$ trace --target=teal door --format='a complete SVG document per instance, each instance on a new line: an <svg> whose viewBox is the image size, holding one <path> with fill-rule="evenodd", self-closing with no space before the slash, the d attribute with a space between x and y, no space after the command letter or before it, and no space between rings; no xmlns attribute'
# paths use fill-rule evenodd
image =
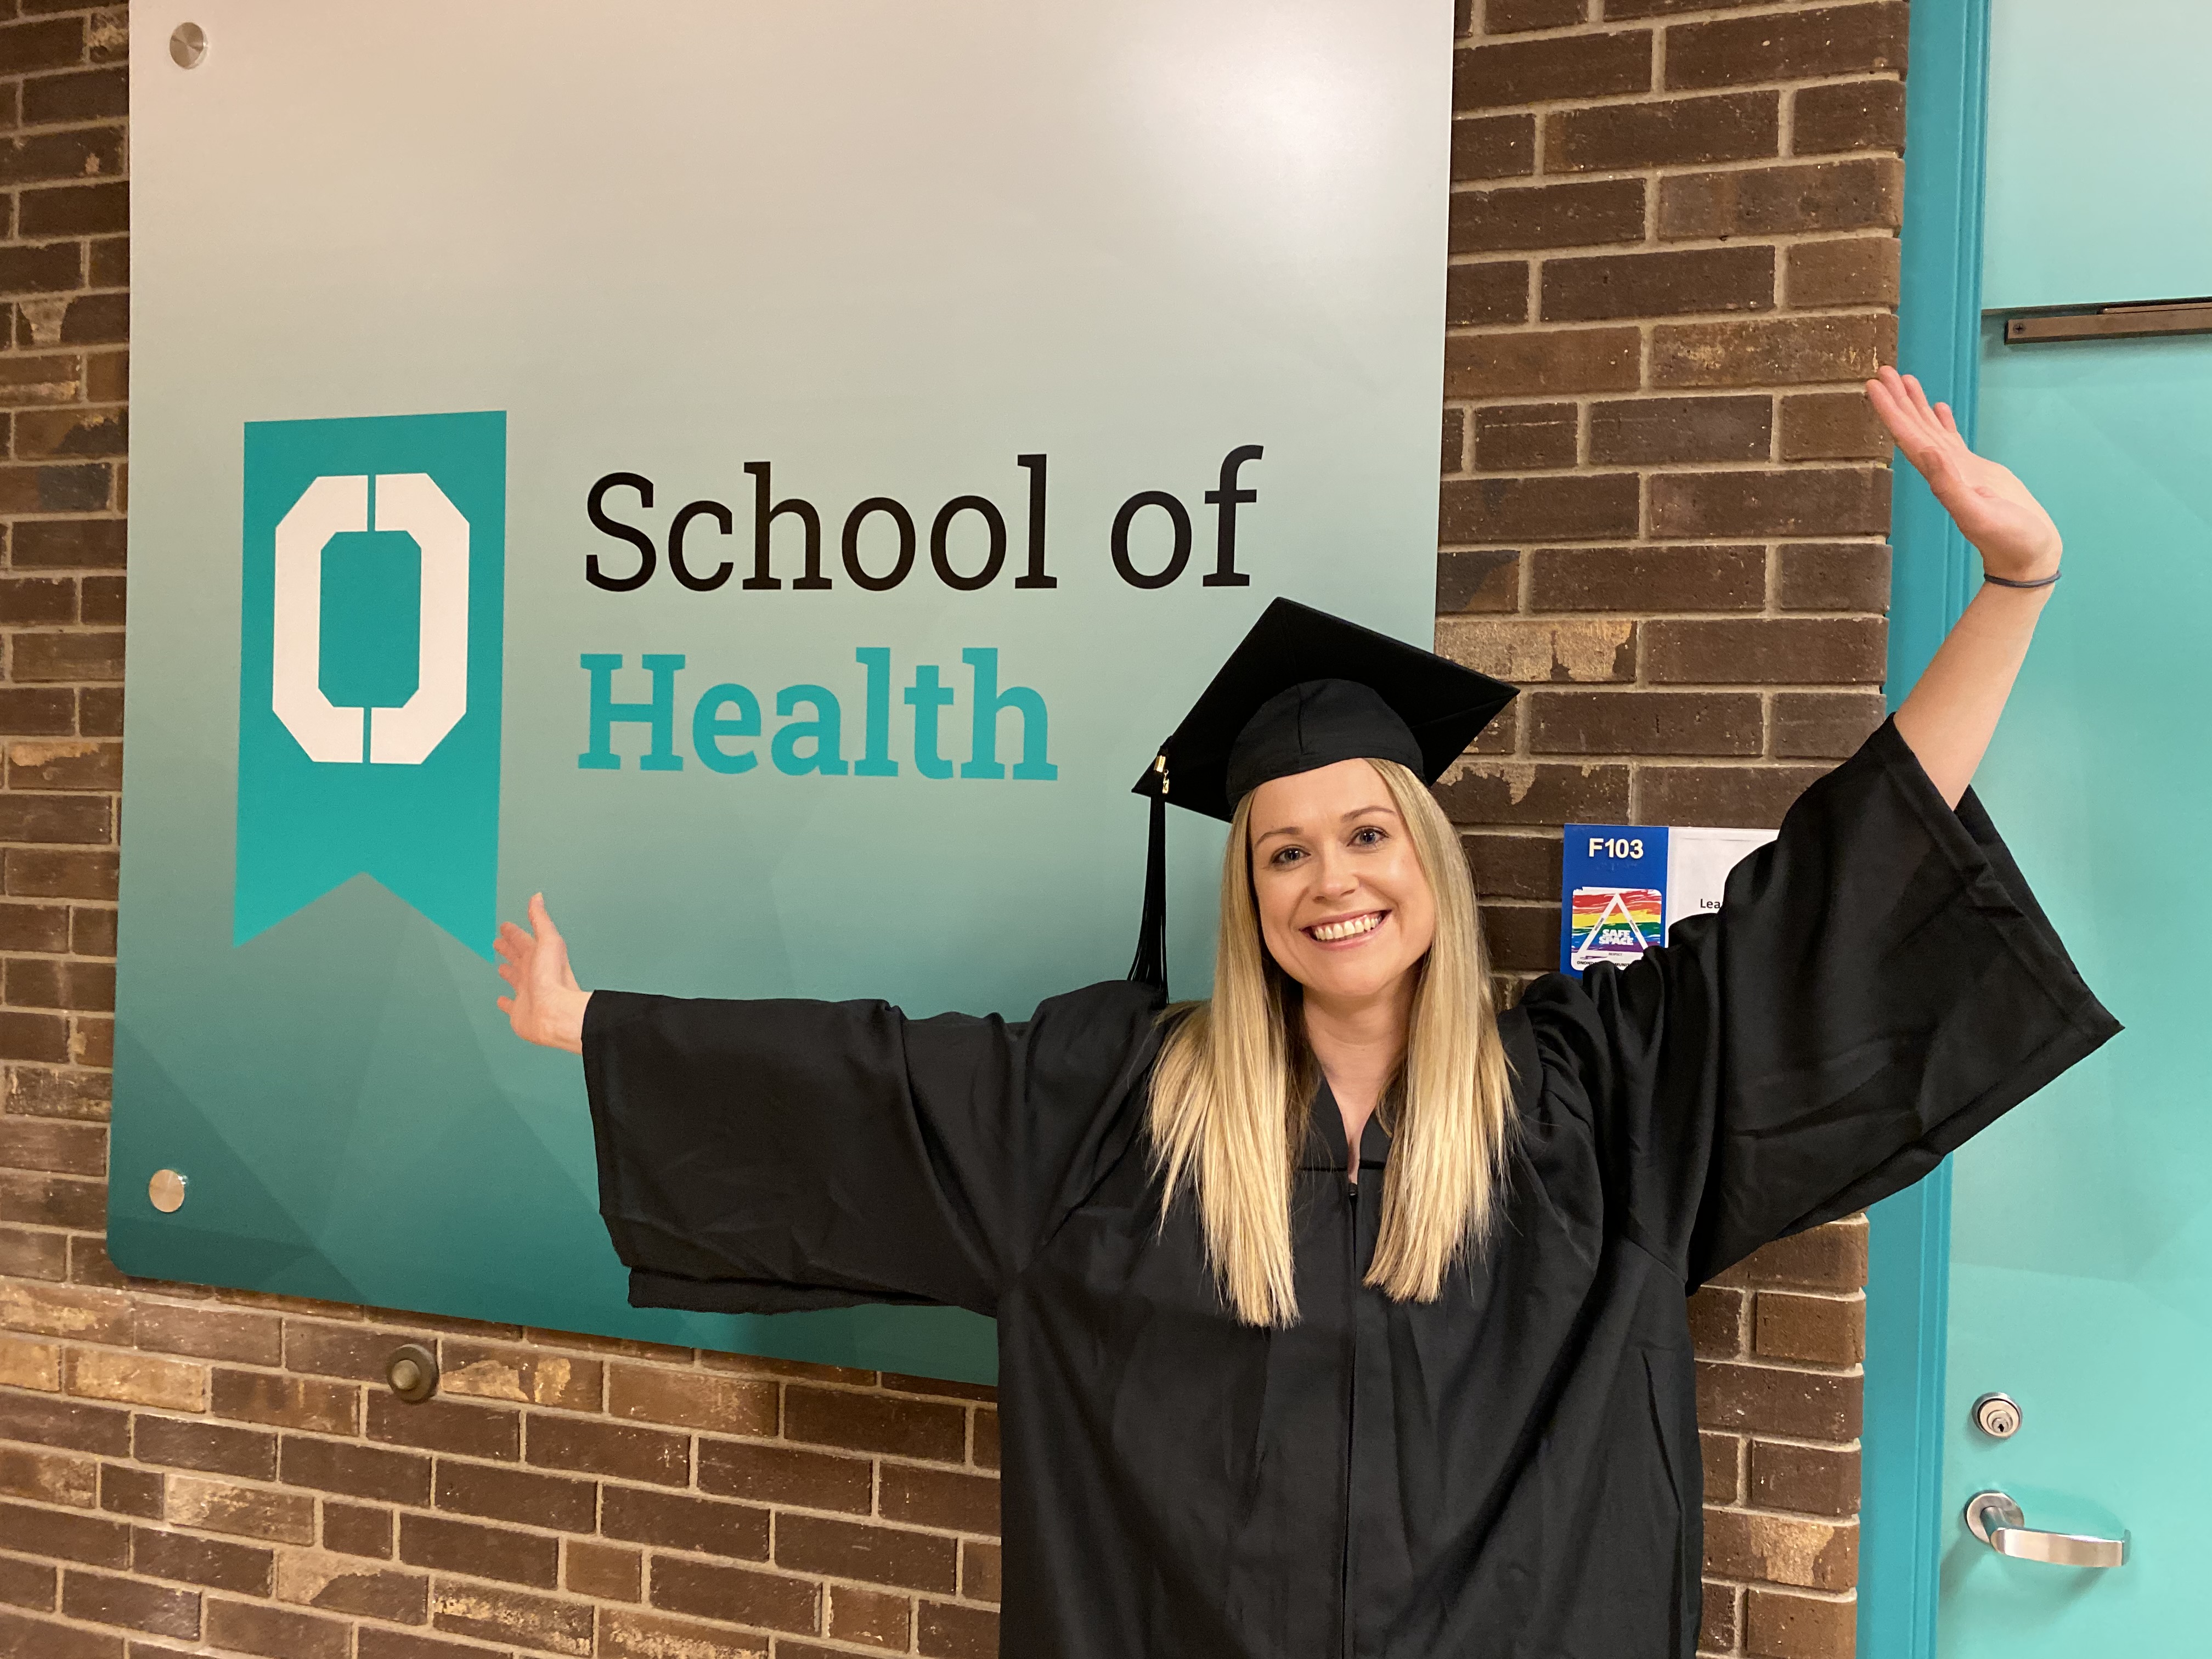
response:
<svg viewBox="0 0 2212 1659"><path fill-rule="evenodd" d="M2102 1051L1972 1144L1954 1159L1938 1628L1942 1659L2070 1659L2212 1653L2212 1016L2203 990L2212 855L2212 336L2007 345L1995 318L1984 330L1978 440L2043 496L2068 537L2067 569L1977 787L2089 982L2129 1029ZM1992 28L1985 304L2011 309L2162 301L2212 293L2212 119L2199 85L2212 20L2202 0L1995 0ZM2124 1565L2085 1566L2002 1555L1966 1524L1971 1498L2003 1492L2025 1530L2129 1541ZM1977 1403L1997 1393L2016 1403L2016 1433L1978 1425ZM2118 1549L2015 1538L2028 1552L2111 1560Z"/></svg>

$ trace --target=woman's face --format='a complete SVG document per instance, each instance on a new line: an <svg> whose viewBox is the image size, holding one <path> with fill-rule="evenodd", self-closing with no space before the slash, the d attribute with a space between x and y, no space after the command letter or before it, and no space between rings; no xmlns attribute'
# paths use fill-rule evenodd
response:
<svg viewBox="0 0 2212 1659"><path fill-rule="evenodd" d="M1384 781L1372 765L1357 758L1269 781L1253 791L1249 820L1253 881L1263 941L1277 965L1311 994L1335 1003L1364 1001L1389 990L1430 950L1436 923L1433 892Z"/></svg>

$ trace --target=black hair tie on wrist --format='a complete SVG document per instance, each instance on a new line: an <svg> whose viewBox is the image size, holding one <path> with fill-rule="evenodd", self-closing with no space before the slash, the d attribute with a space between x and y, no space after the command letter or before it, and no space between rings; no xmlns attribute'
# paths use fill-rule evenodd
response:
<svg viewBox="0 0 2212 1659"><path fill-rule="evenodd" d="M1995 575L1985 571L1984 576L1984 582L2012 589L2032 590L2047 587L2056 583L2063 573L2056 572L2045 578L2026 580L2012 579Z"/></svg>

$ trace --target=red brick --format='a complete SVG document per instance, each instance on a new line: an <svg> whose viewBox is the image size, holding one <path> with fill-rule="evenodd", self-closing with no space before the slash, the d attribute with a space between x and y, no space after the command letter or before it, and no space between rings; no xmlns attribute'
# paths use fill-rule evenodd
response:
<svg viewBox="0 0 2212 1659"><path fill-rule="evenodd" d="M127 533L125 521L120 519L77 519L29 521L15 524L11 531L10 562L16 568L119 568L125 564Z"/></svg>
<svg viewBox="0 0 2212 1659"><path fill-rule="evenodd" d="M1703 1426L1805 1439L1840 1441L1857 1438L1861 1419L1861 1393L1858 1377L1811 1372L1772 1365L1702 1361L1698 1367L1698 1418Z"/></svg>
<svg viewBox="0 0 2212 1659"><path fill-rule="evenodd" d="M136 1419L134 1454L143 1462L261 1480L274 1480L277 1468L276 1439L270 1434L208 1423L141 1415Z"/></svg>
<svg viewBox="0 0 2212 1659"><path fill-rule="evenodd" d="M0 1055L11 1059L64 1062L74 1059L70 1045L68 1021L58 1015L27 1013L0 1009ZM0 1209L0 1214L15 1220L33 1219L33 1216ZM48 1221L41 1224L88 1224Z"/></svg>
<svg viewBox="0 0 2212 1659"><path fill-rule="evenodd" d="M1698 1644L1699 1652L1732 1653L1736 1650L1741 1627L1743 1590L1739 1585L1705 1583Z"/></svg>
<svg viewBox="0 0 2212 1659"><path fill-rule="evenodd" d="M0 624L13 626L65 625L76 620L76 584L69 579L29 578L0 582Z"/></svg>
<svg viewBox="0 0 2212 1659"><path fill-rule="evenodd" d="M366 1437L372 1441L413 1446L471 1457L513 1462L520 1457L521 1431L520 1414L515 1411L465 1404L439 1399L411 1404L385 1390L371 1391L367 1399Z"/></svg>
<svg viewBox="0 0 2212 1659"><path fill-rule="evenodd" d="M525 1458L529 1464L678 1486L688 1484L690 1474L690 1442L685 1437L639 1427L532 1413L527 1419Z"/></svg>
<svg viewBox="0 0 2212 1659"><path fill-rule="evenodd" d="M308 1495L179 1475L168 1479L165 1498L148 1518L166 1518L170 1523L203 1530L296 1544L311 1544L315 1537L315 1500Z"/></svg>
<svg viewBox="0 0 2212 1659"><path fill-rule="evenodd" d="M963 1461L966 1438L966 1413L959 1408L939 1404L793 1386L786 1391L784 1435L789 1440L859 1451L947 1462Z"/></svg>
<svg viewBox="0 0 2212 1659"><path fill-rule="evenodd" d="M1753 1579L1831 1591L1849 1589L1856 1580L1857 1531L1852 1523L1802 1519L1768 1513L1710 1510L1706 1512L1707 1571L1732 1578Z"/></svg>
<svg viewBox="0 0 2212 1659"><path fill-rule="evenodd" d="M356 1388L301 1377L219 1369L213 1374L210 1409L216 1416L338 1435L352 1435L358 1428L359 1391Z"/></svg>
<svg viewBox="0 0 2212 1659"><path fill-rule="evenodd" d="M422 1504L429 1501L431 1463L427 1456L373 1447L289 1435L284 1437L282 1455L283 1479L286 1484L389 1503Z"/></svg>
<svg viewBox="0 0 2212 1659"><path fill-rule="evenodd" d="M119 630L58 633L31 633L16 635L14 644L14 676L21 682L102 680L120 679L123 670L123 636Z"/></svg>
<svg viewBox="0 0 2212 1659"><path fill-rule="evenodd" d="M21 410L14 418L14 453L21 459L39 459L59 456L79 457L120 456L128 451L127 416L122 410L56 408Z"/></svg>
<svg viewBox="0 0 2212 1659"><path fill-rule="evenodd" d="M1443 411L1441 432L1440 457L1443 473L1450 474L1465 471L1467 456L1467 411L1457 408L1447 408Z"/></svg>
<svg viewBox="0 0 2212 1659"><path fill-rule="evenodd" d="M698 1486L705 1492L786 1507L829 1510L866 1515L872 1510L873 1467L866 1460L744 1442L725 1441L702 1437L697 1444Z"/></svg>
<svg viewBox="0 0 2212 1659"><path fill-rule="evenodd" d="M1705 1500L1708 1504L1729 1504L1739 1502L1743 1492L1742 1466L1746 1441L1736 1436L1701 1431L1699 1437Z"/></svg>
<svg viewBox="0 0 2212 1659"><path fill-rule="evenodd" d="M1547 172L1609 171L1759 159L1778 155L1780 94L1771 90L1568 110L1547 117L1545 164Z"/></svg>
<svg viewBox="0 0 2212 1659"><path fill-rule="evenodd" d="M777 1388L772 1383L699 1371L681 1371L665 1368L617 1364L608 1368L607 1410L611 1416L732 1434L773 1436L777 1428Z"/></svg>
<svg viewBox="0 0 2212 1659"><path fill-rule="evenodd" d="M0 1492L42 1503L89 1509L96 1504L100 1465L87 1458L13 1447L0 1448Z"/></svg>
<svg viewBox="0 0 2212 1659"><path fill-rule="evenodd" d="M1762 1285L1794 1285L1844 1292L1863 1289L1867 1279L1867 1222L1861 1217L1830 1224L1770 1243L1727 1273L1729 1282Z"/></svg>
<svg viewBox="0 0 2212 1659"><path fill-rule="evenodd" d="M658 1547L721 1555L738 1559L766 1561L769 1554L769 1524L768 1510L725 1501L610 1485L605 1488L599 1528L605 1537ZM790 1526L793 1517L787 1515L779 1524Z"/></svg>
<svg viewBox="0 0 2212 1659"><path fill-rule="evenodd" d="M1442 550L1437 556L1437 587L1436 606L1438 614L1510 612L1518 608L1522 555L1516 550L1498 549Z"/></svg>
<svg viewBox="0 0 2212 1659"><path fill-rule="evenodd" d="M1532 477L1485 477L1449 481L1441 487L1439 538L1449 543L1570 540L1596 537L1633 537L1639 527L1640 480L1632 473L1577 474Z"/></svg>
<svg viewBox="0 0 2212 1659"><path fill-rule="evenodd" d="M593 1530L599 1490L592 1482L443 1459L439 1462L434 1478L434 1503L439 1510L559 1530L587 1533Z"/></svg>
<svg viewBox="0 0 2212 1659"><path fill-rule="evenodd" d="M1540 906L1486 902L1480 908L1481 925L1492 969L1499 972L1543 972L1557 966L1559 932L1557 899Z"/></svg>
<svg viewBox="0 0 2212 1659"><path fill-rule="evenodd" d="M125 1569L130 1564L130 1528L122 1522L92 1515L78 1514L0 1500L0 1549L98 1566Z"/></svg>
<svg viewBox="0 0 2212 1659"><path fill-rule="evenodd" d="M1451 264L1447 276L1446 325L1452 328L1518 324L1527 320L1530 278L1528 262L1514 260Z"/></svg>
<svg viewBox="0 0 2212 1659"><path fill-rule="evenodd" d="M72 731L76 720L76 695L68 690L8 687L0 689L0 732L10 735L62 735Z"/></svg>
<svg viewBox="0 0 2212 1659"><path fill-rule="evenodd" d="M1761 545L1669 548L1562 548L1538 550L1531 554L1530 605L1536 611L1743 611L1758 609L1764 601L1765 550Z"/></svg>
<svg viewBox="0 0 2212 1659"><path fill-rule="evenodd" d="M1597 465L1644 465L1699 462L1768 459L1772 447L1772 399L1764 396L1652 397L1596 402L1590 409L1590 459Z"/></svg>
<svg viewBox="0 0 2212 1659"><path fill-rule="evenodd" d="M1799 544L1780 549L1776 599L1783 609L1806 611L1884 611L1889 596L1890 551L1887 545L1878 542Z"/></svg>
<svg viewBox="0 0 2212 1659"><path fill-rule="evenodd" d="M1691 1295L1687 1305L1690 1328L1696 1352L1702 1358L1735 1358L1745 1351L1748 1297L1743 1291L1707 1285Z"/></svg>
<svg viewBox="0 0 2212 1659"><path fill-rule="evenodd" d="M1901 243L1893 235L1827 240L1795 244L1786 251L1784 289L1787 304L1798 307L1865 305L1894 306L1899 299Z"/></svg>
<svg viewBox="0 0 2212 1659"><path fill-rule="evenodd" d="M117 913L113 908L94 907L76 907L70 910L71 933L70 948L81 956L115 957Z"/></svg>
<svg viewBox="0 0 2212 1659"><path fill-rule="evenodd" d="M599 1654L601 1659L761 1659L762 1639L734 1632L725 1626L698 1624L650 1613L617 1609L602 1609L599 1616ZM777 1643L779 1659L802 1659L807 1650L788 1643ZM361 1659L371 1659L365 1651Z"/></svg>
<svg viewBox="0 0 2212 1659"><path fill-rule="evenodd" d="M1878 617L1727 619L1723 620L1659 619L1643 624L1643 667L1646 679L1657 684L1752 684L1859 683L1879 685L1884 672L1885 629Z"/></svg>
<svg viewBox="0 0 2212 1659"><path fill-rule="evenodd" d="M127 294L101 294L70 300L64 312L59 335L61 344L106 344L124 342L128 339L129 312Z"/></svg>
<svg viewBox="0 0 2212 1659"><path fill-rule="evenodd" d="M0 1604L46 1612L54 1608L58 1596L58 1572L52 1565L9 1559L0 1560ZM67 1651L64 1647L23 1646L21 1629L25 1621L9 1620L0 1615L0 1653L58 1654Z"/></svg>
<svg viewBox="0 0 2212 1659"><path fill-rule="evenodd" d="M86 53L85 18L80 15L10 24L0 27L0 64L4 64L12 76L38 70L71 67L82 64Z"/></svg>
<svg viewBox="0 0 2212 1659"><path fill-rule="evenodd" d="M1776 757L1783 758L1843 759L1851 755L1881 723L1887 714L1881 695L1873 692L1782 693L1773 698L1771 750Z"/></svg>
<svg viewBox="0 0 2212 1659"><path fill-rule="evenodd" d="M1758 756L1762 745L1763 710L1757 694L1674 693L1624 690L1617 692L1531 692L1524 701L1529 751L1537 754Z"/></svg>
<svg viewBox="0 0 2212 1659"><path fill-rule="evenodd" d="M1485 471L1512 471L1573 466L1578 456L1579 410L1573 403L1492 406L1473 411L1474 466Z"/></svg>
<svg viewBox="0 0 2212 1659"><path fill-rule="evenodd" d="M1583 21L1587 12L1586 0L1486 0L1483 21L1485 33L1492 36L1516 31L1554 27Z"/></svg>
<svg viewBox="0 0 2212 1659"><path fill-rule="evenodd" d="M909 1651L913 1636L913 1601L906 1595L842 1584L830 1588L826 1618L827 1633L835 1639L902 1652Z"/></svg>
<svg viewBox="0 0 2212 1659"><path fill-rule="evenodd" d="M1534 172L1534 117L1525 114L1490 117L1461 117L1453 122L1450 173L1455 181L1478 180L1526 175Z"/></svg>
<svg viewBox="0 0 2212 1659"><path fill-rule="evenodd" d="M542 1589L553 1589L558 1583L558 1540L551 1537L520 1533L432 1516L403 1513L399 1518L398 1559L409 1565L502 1580Z"/></svg>
<svg viewBox="0 0 2212 1659"><path fill-rule="evenodd" d="M377 1559L388 1559L392 1555L393 1512L380 1507L343 1504L326 1498L322 1500L322 1542L324 1549Z"/></svg>
<svg viewBox="0 0 2212 1659"><path fill-rule="evenodd" d="M187 1534L141 1528L135 1529L130 1565L141 1577L173 1580L265 1598L271 1591L274 1555L269 1549L192 1536Z"/></svg>
<svg viewBox="0 0 2212 1659"><path fill-rule="evenodd" d="M131 1340L131 1310L127 1298L104 1291L59 1286L0 1282L0 1326L32 1334L61 1336L112 1345L127 1345Z"/></svg>
<svg viewBox="0 0 2212 1659"><path fill-rule="evenodd" d="M917 1651L928 1659L994 1659L999 1650L997 1614L988 1610L925 1601L917 1609Z"/></svg>
<svg viewBox="0 0 2212 1659"><path fill-rule="evenodd" d="M1465 767L1440 783L1436 792L1452 821L1463 823L1557 825L1567 822L1624 822L1629 817L1629 769L1625 764L1480 762Z"/></svg>
<svg viewBox="0 0 2212 1659"><path fill-rule="evenodd" d="M1844 1516L1859 1512L1861 1488L1860 1454L1856 1449L1845 1447L1797 1445L1754 1439L1750 1444L1748 1501L1761 1507Z"/></svg>
<svg viewBox="0 0 2212 1659"><path fill-rule="evenodd" d="M70 290L82 286L83 276L82 246L75 242L57 242L33 246L0 246L0 294L34 294Z"/></svg>
<svg viewBox="0 0 2212 1659"><path fill-rule="evenodd" d="M571 1539L563 1543L562 1583L570 1592L598 1599L634 1602L642 1599L642 1552Z"/></svg>
<svg viewBox="0 0 2212 1659"><path fill-rule="evenodd" d="M344 1324L289 1318L283 1321L283 1363L288 1370L319 1376L383 1384L391 1352L399 1345L420 1340L417 1333L380 1326Z"/></svg>
<svg viewBox="0 0 2212 1659"><path fill-rule="evenodd" d="M67 1278L66 1238L63 1234L0 1225L0 1275L46 1280L58 1280Z"/></svg>
<svg viewBox="0 0 2212 1659"><path fill-rule="evenodd" d="M129 185L123 181L27 191L19 198L19 234L27 236L69 236L129 230ZM90 276L94 285L103 285L107 273L100 269L97 252Z"/></svg>
<svg viewBox="0 0 2212 1659"><path fill-rule="evenodd" d="M358 1629L357 1659L495 1659L511 1650L491 1650L475 1644L445 1640L411 1631L403 1631L364 1625Z"/></svg>
<svg viewBox="0 0 2212 1659"><path fill-rule="evenodd" d="M1660 236L1668 240L1759 236L1897 228L1902 220L1902 162L1884 155L1808 164L1668 176L1661 183L1658 219Z"/></svg>
<svg viewBox="0 0 2212 1659"><path fill-rule="evenodd" d="M199 1634L201 1604L200 1593L93 1572L70 1571L64 1573L61 1607L64 1616L88 1622L116 1626L160 1636L196 1639Z"/></svg>
<svg viewBox="0 0 2212 1659"><path fill-rule="evenodd" d="M277 1558L275 1594L279 1601L327 1612L355 1614L418 1626L427 1621L428 1580L423 1576L367 1565L356 1559L287 1551Z"/></svg>
<svg viewBox="0 0 2212 1659"><path fill-rule="evenodd" d="M21 356L0 359L0 407L76 403L84 392L85 365L82 356L71 354Z"/></svg>
<svg viewBox="0 0 2212 1659"><path fill-rule="evenodd" d="M1506 186L1490 190L1454 191L1450 200L1449 250L1456 254L1535 248L1565 247L1642 240L1645 222L1644 185L1641 179L1627 179Z"/></svg>
<svg viewBox="0 0 2212 1659"><path fill-rule="evenodd" d="M1774 828L1797 797L1826 770L1821 767L1687 766L1650 765L1643 769L1638 781L1638 811L1644 822L1686 823L1753 828Z"/></svg>
<svg viewBox="0 0 2212 1659"><path fill-rule="evenodd" d="M1453 398L1490 398L1635 390L1639 384L1642 339L1635 328L1593 328L1449 337L1445 354L1445 396Z"/></svg>
<svg viewBox="0 0 2212 1659"><path fill-rule="evenodd" d="M1896 319L1891 315L1856 314L1743 321L1659 325L1654 329L1651 352L1652 385L1666 388L1764 386L1829 381L1863 381L1894 356ZM1831 526L1814 533L1837 533Z"/></svg>
<svg viewBox="0 0 2212 1659"><path fill-rule="evenodd" d="M208 1373L204 1366L133 1352L78 1348L70 1355L68 1392L82 1396L179 1412L197 1412L205 1409Z"/></svg>
<svg viewBox="0 0 2212 1659"><path fill-rule="evenodd" d="M1823 78L1904 70L1906 49L1906 5L1885 3L1803 9L1679 26L1668 30L1666 76L1669 88L1734 86L1764 81Z"/></svg>
<svg viewBox="0 0 2212 1659"><path fill-rule="evenodd" d="M1652 86L1653 36L1648 30L1626 31L1462 47L1454 55L1454 106L1459 110L1478 110L1568 98L1594 98L1645 92Z"/></svg>
<svg viewBox="0 0 2212 1659"><path fill-rule="evenodd" d="M30 76L22 82L22 120L32 125L94 120L127 113L128 89L127 71L119 66Z"/></svg>
<svg viewBox="0 0 2212 1659"><path fill-rule="evenodd" d="M120 787L120 745L93 739L77 738L52 742L18 741L7 745L8 782L10 788L114 791ZM88 585L100 579L87 578ZM99 954L112 955L112 948Z"/></svg>
<svg viewBox="0 0 2212 1659"><path fill-rule="evenodd" d="M1525 899L1556 903L1560 890L1561 846L1557 837L1474 830L1462 835L1461 841L1473 873L1476 894L1484 899Z"/></svg>
<svg viewBox="0 0 2212 1659"><path fill-rule="evenodd" d="M1596 321L1626 318L1771 309L1775 295L1775 250L1766 246L1624 253L1545 261L1541 272L1540 316L1547 322Z"/></svg>
<svg viewBox="0 0 2212 1659"><path fill-rule="evenodd" d="M1793 120L1793 149L1801 155L1864 149L1901 150L1905 133L1904 85L1900 79L1882 78L1806 87L1796 92Z"/></svg>
<svg viewBox="0 0 2212 1659"><path fill-rule="evenodd" d="M210 1644L240 1653L265 1656L267 1659L347 1659L351 1645L350 1627L343 1622L269 1607L211 1598L207 1602L205 1640Z"/></svg>
<svg viewBox="0 0 2212 1659"><path fill-rule="evenodd" d="M885 1463L880 1476L879 1513L887 1520L928 1528L998 1537L1000 1528L1000 1494L998 1480L944 1470Z"/></svg>
<svg viewBox="0 0 2212 1659"><path fill-rule="evenodd" d="M1872 458L1887 460L1892 445L1865 395L1856 391L1844 392L1814 392L1786 397L1781 400L1781 456L1786 460Z"/></svg>
<svg viewBox="0 0 2212 1659"><path fill-rule="evenodd" d="M1850 533L1881 534L1887 529L1890 507L1889 477L1885 468L1799 467L1781 470L1659 474L1650 481L1651 533L1671 538Z"/></svg>
<svg viewBox="0 0 2212 1659"><path fill-rule="evenodd" d="M1762 1289L1756 1297L1753 1349L1761 1357L1843 1365L1856 1364L1865 1358L1864 1306L1863 1298L1816 1296Z"/></svg>
<svg viewBox="0 0 2212 1659"><path fill-rule="evenodd" d="M599 1410L603 1395L603 1364L598 1360L549 1353L532 1348L447 1339L442 1346L441 1385L441 1393L590 1412Z"/></svg>
<svg viewBox="0 0 2212 1659"><path fill-rule="evenodd" d="M99 1126L47 1119L10 1117L0 1118L0 1164L12 1168L88 1176L105 1175L106 1131Z"/></svg>
<svg viewBox="0 0 2212 1659"><path fill-rule="evenodd" d="M1001 1553L999 1546L964 1539L962 1547L962 1595L968 1599L997 1603L1000 1599L1001 1575Z"/></svg>
<svg viewBox="0 0 2212 1659"><path fill-rule="evenodd" d="M280 1321L273 1316L246 1311L217 1309L198 1304L173 1304L141 1297L135 1304L135 1337L139 1347L246 1364L274 1365L278 1362Z"/></svg>
<svg viewBox="0 0 2212 1659"><path fill-rule="evenodd" d="M1824 1598L1754 1587L1751 1588L1745 1631L1745 1653L1767 1659L1848 1659L1854 1648L1857 1607L1854 1600L1839 1597Z"/></svg>
<svg viewBox="0 0 2212 1659"><path fill-rule="evenodd" d="M0 513L88 513L106 510L110 505L115 468L109 463L70 464L51 463L21 466L0 466ZM4 270L6 249L0 248L0 270ZM83 673L75 678L94 678Z"/></svg>
<svg viewBox="0 0 2212 1659"><path fill-rule="evenodd" d="M5 888L9 894L20 896L67 897L112 900L116 896L117 855L112 852L19 848L7 849L4 854Z"/></svg>
<svg viewBox="0 0 2212 1659"><path fill-rule="evenodd" d="M777 1631L809 1634L819 1633L820 1588L811 1581L780 1574L656 1555L651 1559L647 1598L655 1608Z"/></svg>

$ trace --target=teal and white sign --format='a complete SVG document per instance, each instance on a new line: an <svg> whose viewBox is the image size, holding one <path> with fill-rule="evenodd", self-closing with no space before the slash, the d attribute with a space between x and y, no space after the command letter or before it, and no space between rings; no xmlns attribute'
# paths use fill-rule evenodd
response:
<svg viewBox="0 0 2212 1659"><path fill-rule="evenodd" d="M988 1324L942 1310L878 1309L740 1320L632 1310L603 1228L579 1067L514 1041L494 1005L491 928L543 889L589 983L699 995L884 997L909 1010L1025 1012L1044 994L1124 972L1135 939L1146 809L1129 787L1186 703L1269 599L1284 593L1419 641L1431 629L1453 18L1449 0L1130 0L1042 9L1024 0L667 0L646 15L611 0L208 0L205 58L180 69L157 29L134 40L133 579L110 1249L134 1273L963 1378L992 1373ZM1218 831L1174 826L1172 972L1184 994L1206 987ZM184 1206L156 1212L146 1183L161 1169L186 1176Z"/></svg>

